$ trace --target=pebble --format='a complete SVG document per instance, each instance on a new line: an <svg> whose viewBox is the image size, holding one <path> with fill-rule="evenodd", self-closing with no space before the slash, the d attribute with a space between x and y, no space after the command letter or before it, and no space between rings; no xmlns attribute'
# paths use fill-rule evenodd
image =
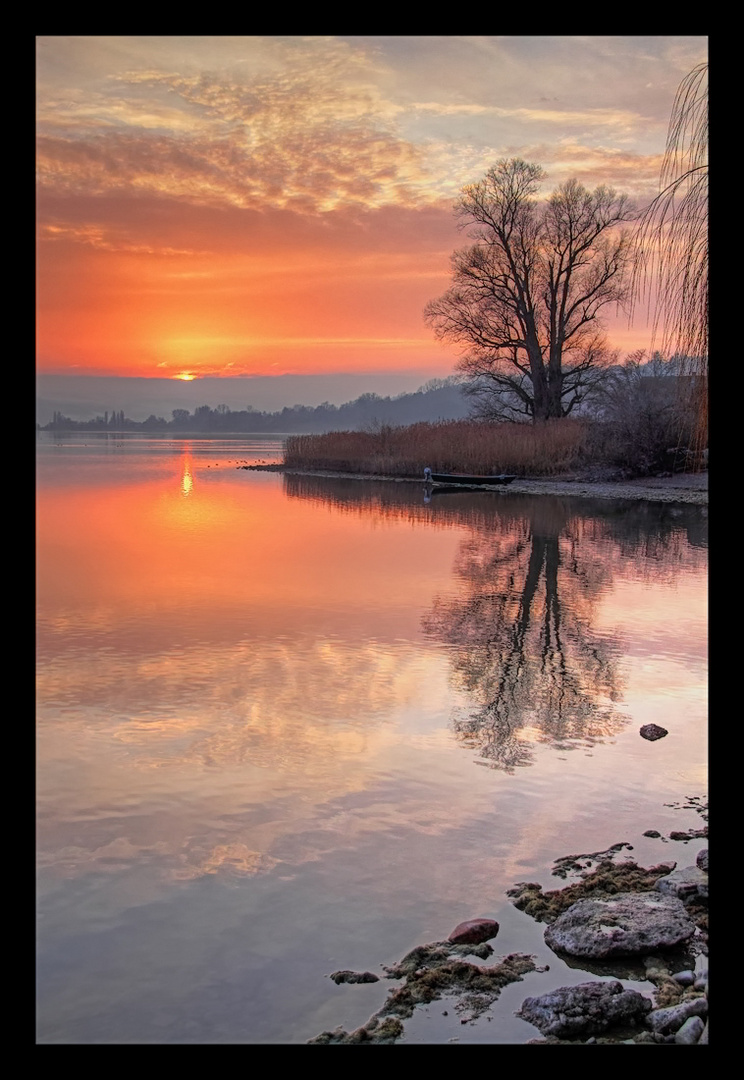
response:
<svg viewBox="0 0 744 1080"><path fill-rule="evenodd" d="M707 1001L703 998L697 998L682 1002L678 1005L651 1011L646 1018L648 1026L653 1030L659 1032L666 1032L675 1031L681 1027L687 1019L694 1015L707 1014L708 1008Z"/></svg>
<svg viewBox="0 0 744 1080"><path fill-rule="evenodd" d="M705 1025L702 1019L698 1016L689 1017L676 1033L675 1038L675 1043L688 1045L697 1044L704 1030Z"/></svg>
<svg viewBox="0 0 744 1080"><path fill-rule="evenodd" d="M691 970L683 970L685 971L678 972L672 975L672 977L680 986L690 986L694 984L696 979L695 973Z"/></svg>

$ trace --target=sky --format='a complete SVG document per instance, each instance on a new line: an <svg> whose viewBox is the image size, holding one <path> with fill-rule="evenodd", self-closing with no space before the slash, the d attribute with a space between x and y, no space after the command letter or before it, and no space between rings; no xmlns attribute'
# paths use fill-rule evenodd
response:
<svg viewBox="0 0 744 1080"><path fill-rule="evenodd" d="M448 289L451 253L467 241L457 228L452 206L463 185L477 181L501 157L522 157L547 171L545 194L574 175L589 188L606 183L644 205L656 192L674 93L687 72L707 58L707 38L688 36L352 36L223 37L38 36L37 43L37 375L156 379L324 376L361 380L359 391L392 392L452 374L459 351L436 340L422 318L425 305ZM607 325L611 344L626 352L650 344L650 327L613 311Z"/></svg>

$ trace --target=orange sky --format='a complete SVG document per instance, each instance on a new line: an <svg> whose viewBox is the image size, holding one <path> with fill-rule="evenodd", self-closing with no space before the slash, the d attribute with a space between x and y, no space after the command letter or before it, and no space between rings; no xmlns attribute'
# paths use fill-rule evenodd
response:
<svg viewBox="0 0 744 1080"><path fill-rule="evenodd" d="M37 42L38 197L37 372L161 377L338 372L422 372L422 379L451 374L458 352L437 343L421 317L425 304L449 287L449 254L465 241L456 228L451 205L462 185L478 179L499 156L522 156L547 168L549 189L572 174L588 185L609 183L642 201L654 194L671 105L679 80L707 54L705 37L474 38L38 37ZM625 350L649 345L649 328L616 316L607 321L612 343Z"/></svg>

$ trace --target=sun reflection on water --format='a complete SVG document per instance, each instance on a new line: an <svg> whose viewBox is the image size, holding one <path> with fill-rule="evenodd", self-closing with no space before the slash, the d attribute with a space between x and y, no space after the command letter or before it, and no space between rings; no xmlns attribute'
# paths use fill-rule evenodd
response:
<svg viewBox="0 0 744 1080"><path fill-rule="evenodd" d="M185 445L182 460L182 469L181 488L183 496L186 497L190 495L193 489L193 478L191 448L190 445Z"/></svg>

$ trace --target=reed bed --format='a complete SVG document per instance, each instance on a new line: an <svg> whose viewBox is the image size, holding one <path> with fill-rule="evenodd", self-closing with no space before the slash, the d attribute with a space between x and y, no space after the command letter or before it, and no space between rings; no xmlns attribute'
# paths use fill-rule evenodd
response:
<svg viewBox="0 0 744 1080"><path fill-rule="evenodd" d="M378 475L420 476L427 465L435 472L482 474L510 473L520 476L550 476L566 472L579 463L586 438L586 425L578 420L565 419L537 425L496 424L465 420L419 423L403 427L382 426L375 431L336 431L323 434L289 436L285 443L285 462L286 466Z"/></svg>

